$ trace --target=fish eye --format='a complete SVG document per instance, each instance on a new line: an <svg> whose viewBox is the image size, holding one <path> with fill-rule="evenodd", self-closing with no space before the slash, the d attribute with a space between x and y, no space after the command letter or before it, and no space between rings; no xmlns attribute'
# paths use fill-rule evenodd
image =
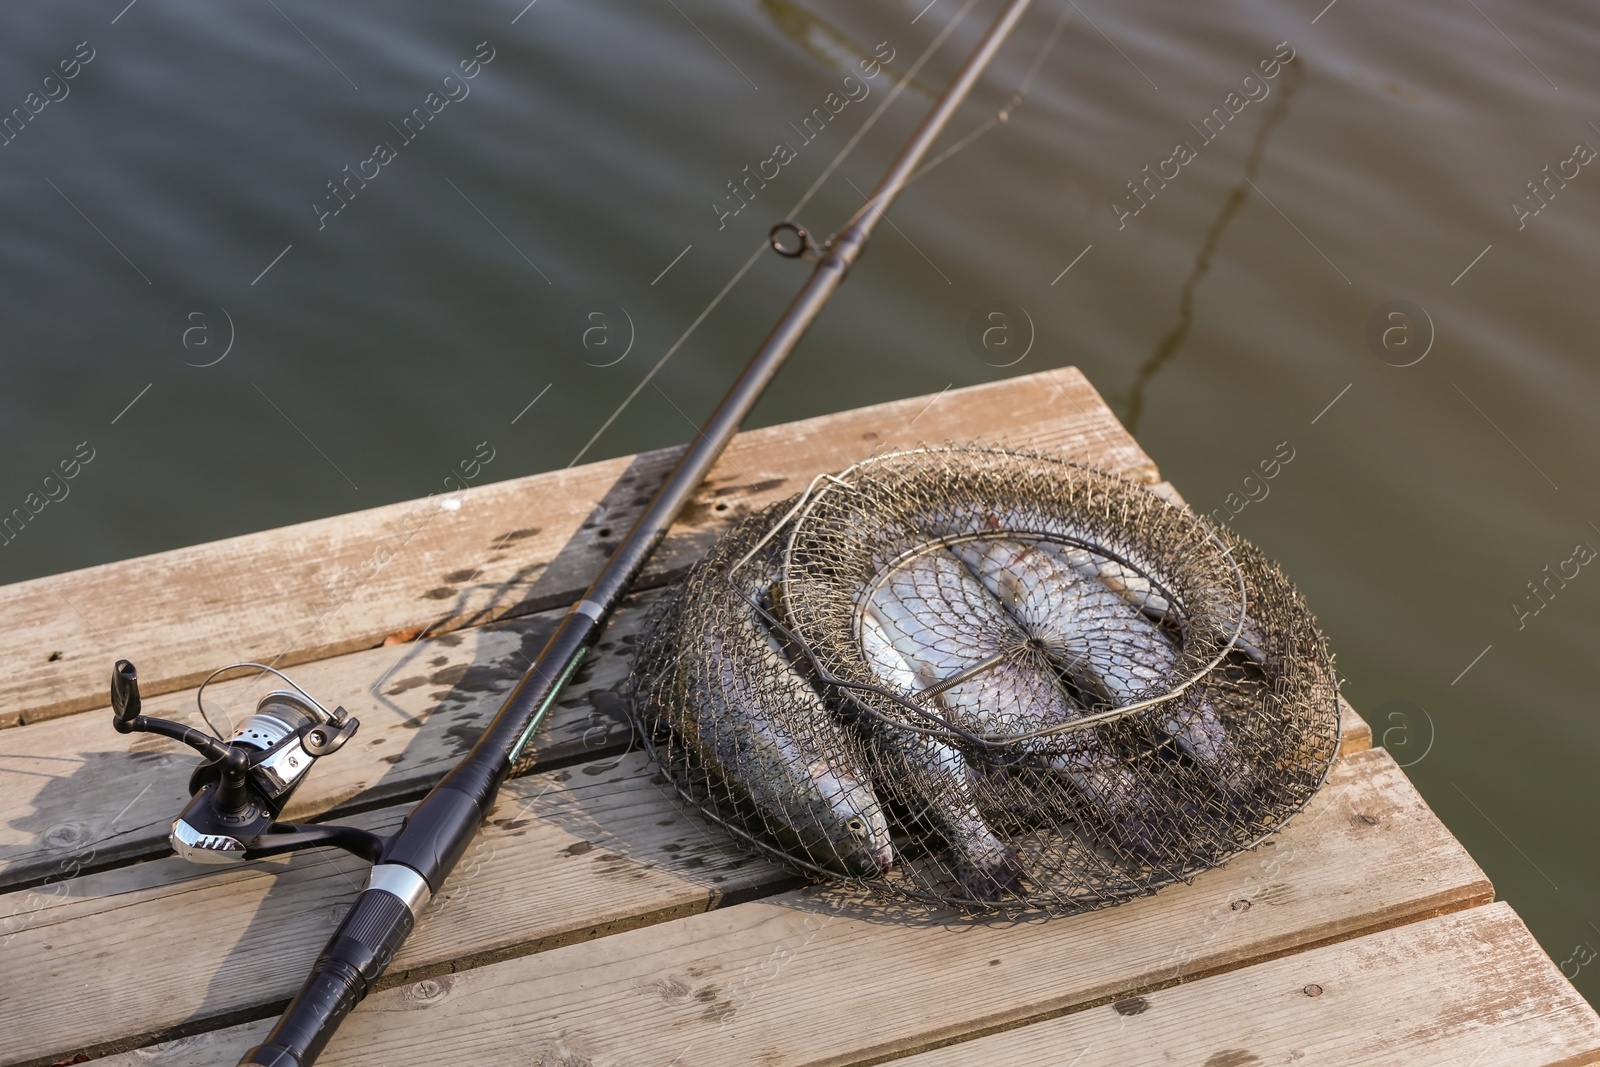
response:
<svg viewBox="0 0 1600 1067"><path fill-rule="evenodd" d="M853 833L861 834L865 829L865 823L860 817L852 817L846 824L847 828Z"/></svg>

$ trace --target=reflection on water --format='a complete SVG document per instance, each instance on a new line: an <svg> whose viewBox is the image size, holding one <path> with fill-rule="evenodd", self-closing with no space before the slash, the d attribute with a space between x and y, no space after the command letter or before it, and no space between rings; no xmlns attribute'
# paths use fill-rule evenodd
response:
<svg viewBox="0 0 1600 1067"><path fill-rule="evenodd" d="M828 21L805 5L791 0L760 0L759 8L782 33L801 47L807 54L825 66L841 72L853 72L857 61L870 54L873 42L854 41Z"/></svg>
<svg viewBox="0 0 1600 1067"><path fill-rule="evenodd" d="M1202 512L1221 513L1287 567L1332 637L1351 700L1407 762L1407 773L1559 961L1600 924L1600 842L1591 787L1600 741L1593 710L1600 582L1574 577L1530 619L1529 582L1600 526L1600 368L1595 362L1600 182L1574 145L1600 145L1599 19L1592 3L1426 0L1405 4L1040 0L937 149L942 161L916 182L756 413L763 424L1073 363L1116 403L1164 472ZM94 57L0 149L1 513L55 495L0 552L0 580L12 581L428 494L483 443L501 479L599 457L684 442L793 295L805 268L753 252L783 210L801 198L963 4L918 0L644 4L592 1L215 5L197 0L105 5L57 0L0 10L0 114L19 106L86 40ZM984 0L805 206L803 224L824 235L848 218L999 4ZM1298 53L1260 110L1214 141L1124 227L1107 205L1282 42ZM855 68L884 41L897 55L861 107L850 106L725 226L716 204ZM329 179L365 162L482 42L494 59L320 229ZM966 322L996 301L1022 310L1038 336L1025 360L1000 368L967 348ZM1368 348L1367 322L1401 305L1433 335L1419 362ZM1284 441L1296 456L1245 509L1224 504ZM1571 175L1531 214L1529 182L1548 165ZM597 310L632 346L585 346ZM1600 995L1600 968L1583 967L1576 983ZM93 454L67 482L60 463Z"/></svg>
<svg viewBox="0 0 1600 1067"><path fill-rule="evenodd" d="M1130 432L1137 434L1144 401L1144 391L1148 383L1167 362L1177 354L1193 324L1195 288L1211 269L1212 259L1223 234L1249 196L1273 129L1287 116L1291 98L1304 74L1303 61L1286 67L1274 102L1263 117L1245 161L1240 181L1229 193L1220 210L1206 232L1192 269L1181 285L1178 306L1178 321L1139 368L1119 414Z"/></svg>

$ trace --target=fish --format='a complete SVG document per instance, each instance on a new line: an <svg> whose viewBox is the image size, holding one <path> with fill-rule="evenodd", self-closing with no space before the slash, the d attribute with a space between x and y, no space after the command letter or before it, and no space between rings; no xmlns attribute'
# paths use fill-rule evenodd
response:
<svg viewBox="0 0 1600 1067"><path fill-rule="evenodd" d="M722 611L706 612L703 617L725 619L728 625L680 636L689 712L673 724L695 750L700 762L758 814L772 836L826 870L859 878L880 878L890 872L895 857L888 822L859 746L832 715L819 693L794 667L782 643L763 617L757 592L776 576L756 559L751 564L755 585L740 591L719 576L707 580L705 594L725 599Z"/></svg>
<svg viewBox="0 0 1600 1067"><path fill-rule="evenodd" d="M863 606L863 650L876 675L893 686L908 671L912 683L898 682L901 689L931 697L954 727L985 735L1022 735L1062 725L1083 714L1058 683L1026 632L960 559L940 546L904 561L868 591ZM1148 787L1130 768L1110 762L1087 731L1020 739L1015 746L1026 767L1062 774L1089 803L1123 848L1147 858L1159 852L1145 819L1156 806ZM883 648L897 653L898 661L884 656ZM882 637L866 639L876 629Z"/></svg>
<svg viewBox="0 0 1600 1067"><path fill-rule="evenodd" d="M968 900L995 901L1007 893L1020 894L1025 873L1018 853L997 834L980 811L976 799L982 781L959 750L935 736L893 727L872 716L863 716L863 722L899 783L920 803L920 813L942 834L954 857L953 874ZM891 689L908 698L923 690L918 674L895 648L880 624L869 615L863 619L861 638L866 657L882 681Z"/></svg>
<svg viewBox="0 0 1600 1067"><path fill-rule="evenodd" d="M1162 571L1153 560L1145 559L1136 544L1116 542L1102 546L1129 562L1125 563L1098 552L1060 541L1052 541L1054 553L1083 577L1097 580L1151 620L1174 626L1186 638L1188 622L1181 610L1150 576ZM998 508L983 508L973 515L963 515L961 525L953 528L966 532L991 531L1030 531L1097 545L1106 540L1091 530L1038 512L1023 505ZM1268 643L1260 624L1247 613L1238 624L1238 634L1231 649L1258 667L1268 663Z"/></svg>
<svg viewBox="0 0 1600 1067"><path fill-rule="evenodd" d="M1058 544L1054 546L1059 556L1081 576L1098 581L1146 617L1159 624L1171 624L1184 639L1188 636L1188 620L1163 591L1149 577L1122 563L1082 548ZM1259 667L1267 663L1267 640L1258 622L1247 613L1238 622L1238 632L1231 650Z"/></svg>
<svg viewBox="0 0 1600 1067"><path fill-rule="evenodd" d="M1125 706L1158 694L1170 684L1179 659L1178 651L1156 623L1103 582L1086 577L1073 558L1075 550L1053 541L982 537L953 544L950 550L998 600L1025 633L1051 656L1076 685L1111 707ZM1243 788L1247 774L1214 708L1206 700L1186 694L1167 704L1161 726L1183 753L1213 773L1219 785L1233 792Z"/></svg>
<svg viewBox="0 0 1600 1067"><path fill-rule="evenodd" d="M917 677L919 690L936 690L940 704L956 715L964 729L983 734L1014 735L1043 729L1072 717L1062 691L1044 672L1026 670L1011 662L1027 645L1027 637L956 557L938 547L889 570L885 578L868 593L864 612Z"/></svg>

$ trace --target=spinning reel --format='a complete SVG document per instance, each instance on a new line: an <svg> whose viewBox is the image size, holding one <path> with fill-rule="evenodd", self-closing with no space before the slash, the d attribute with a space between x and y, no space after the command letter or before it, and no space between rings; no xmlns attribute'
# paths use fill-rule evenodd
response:
<svg viewBox="0 0 1600 1067"><path fill-rule="evenodd" d="M321 846L338 847L376 864L388 839L355 827L294 824L276 820L317 759L337 751L355 734L360 722L339 706L330 711L281 672L261 664L237 663L216 671L201 685L197 703L207 683L226 671L248 666L271 672L293 688L266 693L250 716L225 740L184 724L143 715L135 665L120 659L114 667L110 689L115 728L120 733L151 732L183 742L204 757L190 778L191 799L172 824L169 840L178 856L195 863L230 864Z"/></svg>

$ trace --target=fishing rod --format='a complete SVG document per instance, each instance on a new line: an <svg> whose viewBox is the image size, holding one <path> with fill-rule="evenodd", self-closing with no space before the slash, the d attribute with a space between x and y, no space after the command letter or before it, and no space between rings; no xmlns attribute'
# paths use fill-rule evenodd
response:
<svg viewBox="0 0 1600 1067"><path fill-rule="evenodd" d="M592 584L571 608L467 755L412 810L398 831L386 838L358 828L280 823L276 818L317 759L342 747L360 724L342 708L328 709L298 687L270 692L227 742L182 724L143 716L135 667L118 660L111 681L114 724L119 733L153 732L185 742L206 757L191 779L191 800L173 825L171 841L177 854L195 862L230 863L320 846L339 847L374 863L361 892L315 962L302 987L263 1042L245 1055L239 1067L311 1067L347 1014L364 998L401 948L417 919L466 851L506 780L561 690L596 643L617 606L767 387L858 259L874 230L1032 2L1010 0L897 156L861 209L820 248L799 225L785 220L772 228L768 242L781 255L817 259L809 278ZM273 672L259 664L235 664Z"/></svg>

